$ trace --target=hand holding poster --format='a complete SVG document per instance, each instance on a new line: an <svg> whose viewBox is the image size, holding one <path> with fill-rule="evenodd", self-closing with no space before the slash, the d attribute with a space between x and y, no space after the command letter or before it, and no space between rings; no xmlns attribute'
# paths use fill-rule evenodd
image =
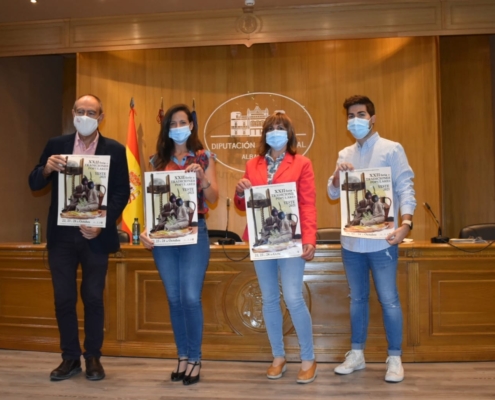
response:
<svg viewBox="0 0 495 400"><path fill-rule="evenodd" d="M382 168L358 169L351 171L340 171L341 195L341 235L346 236L374 239L383 239L394 230L394 220L393 195L391 167L380 167Z"/></svg>
<svg viewBox="0 0 495 400"><path fill-rule="evenodd" d="M292 183L256 186L245 190L246 212L248 227L251 260L257 260L298 257L302 254L301 231L297 198L296 184Z"/></svg>
<svg viewBox="0 0 495 400"><path fill-rule="evenodd" d="M63 171L59 173L58 208L58 219L57 224L60 226L77 226L84 225L103 228L106 226L107 192L110 161L110 156L74 155L62 155L66 160L66 167Z"/></svg>
<svg viewBox="0 0 495 400"><path fill-rule="evenodd" d="M146 190L145 194L146 228L149 238L158 246L184 245L197 243L198 216L197 211L197 191L196 174L182 171L145 172L145 182Z"/></svg>

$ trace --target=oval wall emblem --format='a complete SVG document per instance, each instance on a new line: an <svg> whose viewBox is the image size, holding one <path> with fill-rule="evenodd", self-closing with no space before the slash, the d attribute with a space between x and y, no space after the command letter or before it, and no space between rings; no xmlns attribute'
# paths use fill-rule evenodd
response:
<svg viewBox="0 0 495 400"><path fill-rule="evenodd" d="M244 172L245 164L248 160L257 156L257 149L261 136L262 126L266 117L277 111L284 111L292 120L295 128L298 142L298 153L304 155L310 148L314 139L315 131L313 119L303 105L291 98L280 94L265 92L255 92L237 96L226 101L216 108L207 119L204 130L204 141L206 148L216 154L218 162L235 171Z"/></svg>

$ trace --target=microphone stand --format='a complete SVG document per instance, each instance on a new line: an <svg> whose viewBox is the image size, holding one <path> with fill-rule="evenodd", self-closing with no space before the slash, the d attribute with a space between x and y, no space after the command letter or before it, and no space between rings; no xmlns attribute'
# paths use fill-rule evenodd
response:
<svg viewBox="0 0 495 400"><path fill-rule="evenodd" d="M441 226L439 222L428 203L424 202L423 204L429 212L435 221L438 227L438 236L434 237L431 238L431 243L448 243L450 238L447 237L442 235L442 230Z"/></svg>
<svg viewBox="0 0 495 400"><path fill-rule="evenodd" d="M233 245L235 244L235 240L232 238L228 238L228 234L229 216L230 202L230 198L227 198L226 200L227 212L227 220L225 234L225 238L222 238L218 240L218 243L221 245Z"/></svg>

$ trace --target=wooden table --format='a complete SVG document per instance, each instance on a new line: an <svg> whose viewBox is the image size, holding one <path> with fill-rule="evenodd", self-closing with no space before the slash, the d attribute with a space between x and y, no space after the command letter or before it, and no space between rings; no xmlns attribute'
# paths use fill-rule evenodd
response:
<svg viewBox="0 0 495 400"><path fill-rule="evenodd" d="M404 316L403 361L444 361L495 360L495 245L480 252L484 245L462 245L463 250L478 253L467 253L449 246L426 243L413 243L400 246L398 282ZM140 246L124 245L120 252L111 255L105 293L105 339L103 351L104 355L127 356L176 357L165 292L150 253ZM230 360L271 360L271 354L261 312L261 297L253 266L248 258L240 261L247 253L247 246L226 246L213 246L203 292L204 324L203 358ZM51 279L44 245L12 243L0 245L0 348L59 352L58 332L54 312ZM340 361L350 345L349 305L348 290L339 245L318 246L314 260L306 264L304 294L311 311L316 355L319 361ZM380 308L373 289L370 304L370 322L366 356L368 361L385 361L387 349ZM284 330L287 355L290 360L298 360L299 354L297 339L288 312L284 309ZM83 308L79 300L78 310L82 338Z"/></svg>

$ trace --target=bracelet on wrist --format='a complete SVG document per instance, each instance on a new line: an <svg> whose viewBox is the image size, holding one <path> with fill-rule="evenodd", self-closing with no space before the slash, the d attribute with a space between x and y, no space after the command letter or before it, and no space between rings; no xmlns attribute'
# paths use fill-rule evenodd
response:
<svg viewBox="0 0 495 400"><path fill-rule="evenodd" d="M202 187L204 186L201 186L201 189L204 190L208 189L211 185L211 181L209 180L206 181L208 182L206 186Z"/></svg>

